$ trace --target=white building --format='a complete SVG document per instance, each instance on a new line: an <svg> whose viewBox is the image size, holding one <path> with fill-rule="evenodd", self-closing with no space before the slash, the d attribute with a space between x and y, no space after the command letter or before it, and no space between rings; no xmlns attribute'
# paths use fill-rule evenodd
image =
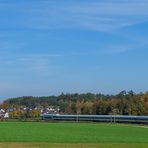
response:
<svg viewBox="0 0 148 148"><path fill-rule="evenodd" d="M4 115L4 118L9 118L9 113L6 112Z"/></svg>

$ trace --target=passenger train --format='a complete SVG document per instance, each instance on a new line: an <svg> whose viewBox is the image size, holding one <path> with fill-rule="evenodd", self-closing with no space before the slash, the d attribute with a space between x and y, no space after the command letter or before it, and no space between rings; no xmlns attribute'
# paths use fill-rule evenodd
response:
<svg viewBox="0 0 148 148"><path fill-rule="evenodd" d="M148 124L148 116L136 116L120 115L70 115L54 114L41 114L41 119L47 121L47 120L64 121L84 121L101 122L111 122L116 123L114 122L119 123L137 123Z"/></svg>

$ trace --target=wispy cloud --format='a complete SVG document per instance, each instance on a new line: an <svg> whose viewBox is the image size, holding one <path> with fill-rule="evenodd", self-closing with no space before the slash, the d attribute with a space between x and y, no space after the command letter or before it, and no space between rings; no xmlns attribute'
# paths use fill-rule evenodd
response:
<svg viewBox="0 0 148 148"><path fill-rule="evenodd" d="M40 55L34 54L36 55L17 55L9 56L11 55L6 56L5 54L5 56L1 56L0 59L0 66L4 69L2 70L6 69L10 69L14 66L16 71L18 66L18 70L21 71L43 72L47 72L48 69L49 71L52 65L51 62L52 61L51 58L55 57L59 57L63 55L52 55L54 54L48 55L50 54L46 55Z"/></svg>
<svg viewBox="0 0 148 148"><path fill-rule="evenodd" d="M44 29L51 29L72 28L80 28L92 30L103 31L110 31L122 28L128 26L140 23L147 21L148 15L148 0L115 0L95 1L97 0L89 1L90 0L82 1L84 0L76 1L63 1L65 0L45 1L40 0L34 3L34 2L30 2L9 3L6 4L9 5L10 11L14 11L13 14L19 14L19 20L15 21L16 17L13 18L13 23L11 19L12 27L18 26L20 27ZM3 9L0 11L5 11L6 7L3 3ZM4 26L7 21L2 23Z"/></svg>
<svg viewBox="0 0 148 148"><path fill-rule="evenodd" d="M103 54L121 54L137 50L145 50L145 48L143 48L148 46L147 39L148 38L134 37L130 37L132 38L129 43L128 41L126 44L124 43L119 44L119 43L108 45L104 45L103 49L101 50Z"/></svg>
<svg viewBox="0 0 148 148"><path fill-rule="evenodd" d="M75 53L71 53L69 54L13 54L9 55L3 54L0 55L0 66L3 71L11 71L15 70L21 72L19 73L24 72L26 71L41 74L48 74L52 72L54 72L54 70L53 70L57 65L54 64L55 61L59 61L66 58L67 57L82 56L86 55L87 54Z"/></svg>
<svg viewBox="0 0 148 148"><path fill-rule="evenodd" d="M102 51L103 54L122 54L130 51L134 49L134 46L128 45L112 45L108 47L107 47L104 49Z"/></svg>

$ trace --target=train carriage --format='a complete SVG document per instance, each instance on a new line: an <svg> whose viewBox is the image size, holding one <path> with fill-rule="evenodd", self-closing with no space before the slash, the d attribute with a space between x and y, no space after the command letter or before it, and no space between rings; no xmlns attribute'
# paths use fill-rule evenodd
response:
<svg viewBox="0 0 148 148"><path fill-rule="evenodd" d="M119 115L68 115L52 114L42 114L41 117L42 120L53 120L70 121L86 121L103 122L109 122L126 123L139 123L148 124L148 116L135 116Z"/></svg>

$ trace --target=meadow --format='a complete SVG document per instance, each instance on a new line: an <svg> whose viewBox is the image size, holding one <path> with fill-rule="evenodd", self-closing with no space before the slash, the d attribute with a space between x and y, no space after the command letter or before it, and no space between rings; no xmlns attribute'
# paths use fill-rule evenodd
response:
<svg viewBox="0 0 148 148"><path fill-rule="evenodd" d="M148 147L148 128L146 128L134 125L114 124L110 124L88 123L58 123L38 122L0 122L0 147L12 147L10 148L16 147L22 147L20 148L31 147L37 148L48 147L58 147L75 148L73 147L82 148L84 147L87 148L95 147L93 148L102 147L111 147L109 148L115 147L113 148L120 147L133 148L137 147L144 148Z"/></svg>

